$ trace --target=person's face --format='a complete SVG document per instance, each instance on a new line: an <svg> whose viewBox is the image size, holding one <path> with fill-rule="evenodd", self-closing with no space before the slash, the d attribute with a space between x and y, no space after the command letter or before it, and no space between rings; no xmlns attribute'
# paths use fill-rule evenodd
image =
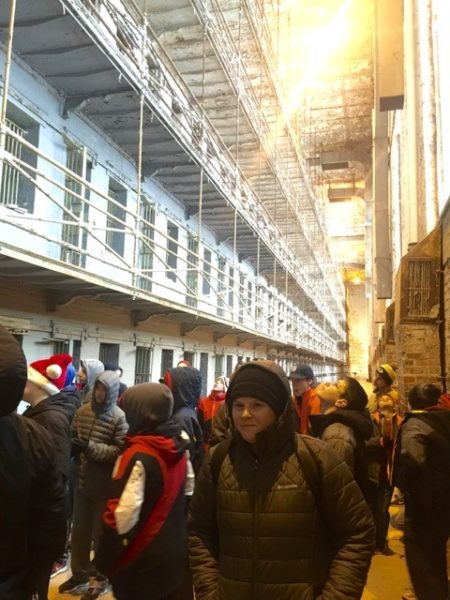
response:
<svg viewBox="0 0 450 600"><path fill-rule="evenodd" d="M391 398L387 396L382 396L379 401L378 405L378 409L381 414L387 419L392 419L395 413L395 406Z"/></svg>
<svg viewBox="0 0 450 600"><path fill-rule="evenodd" d="M95 401L99 404L101 404L105 402L107 395L107 389L105 385L100 382L96 382L94 389L94 395Z"/></svg>
<svg viewBox="0 0 450 600"><path fill-rule="evenodd" d="M386 386L387 385L383 378L380 375L376 374L374 380L373 379L373 384L375 388L382 388Z"/></svg>
<svg viewBox="0 0 450 600"><path fill-rule="evenodd" d="M87 381L87 375L83 368L81 366L78 370L77 374L78 378L81 383L86 383Z"/></svg>
<svg viewBox="0 0 450 600"><path fill-rule="evenodd" d="M346 408L348 404L347 398L342 397L346 394L348 386L348 383L346 379L341 379L340 381L339 379L337 386L340 397L337 399L334 405L337 408Z"/></svg>
<svg viewBox="0 0 450 600"><path fill-rule="evenodd" d="M232 411L232 416L234 424L244 440L250 444L254 444L256 440L256 435L260 432L268 428L276 419L276 415L272 408L266 403L258 399L251 397L242 397L237 399L233 402Z"/></svg>
<svg viewBox="0 0 450 600"><path fill-rule="evenodd" d="M312 383L312 379L306 379L302 378L292 377L291 379L293 392L294 396L298 397L303 395L307 391L311 388Z"/></svg>
<svg viewBox="0 0 450 600"><path fill-rule="evenodd" d="M35 386L29 381L27 380L23 394L23 395L22 399L26 402L30 403L30 402L35 390Z"/></svg>

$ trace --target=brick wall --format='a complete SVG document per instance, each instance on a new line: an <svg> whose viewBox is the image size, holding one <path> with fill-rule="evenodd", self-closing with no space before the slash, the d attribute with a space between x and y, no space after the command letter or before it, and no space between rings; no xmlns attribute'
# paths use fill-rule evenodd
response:
<svg viewBox="0 0 450 600"><path fill-rule="evenodd" d="M448 203L446 209L443 213L442 217L442 250L444 305L444 323L445 351L446 361L445 359L447 392L450 391L450 208Z"/></svg>

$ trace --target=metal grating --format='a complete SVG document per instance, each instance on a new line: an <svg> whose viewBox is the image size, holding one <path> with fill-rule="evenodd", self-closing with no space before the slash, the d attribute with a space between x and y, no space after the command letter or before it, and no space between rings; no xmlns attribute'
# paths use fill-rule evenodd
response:
<svg viewBox="0 0 450 600"><path fill-rule="evenodd" d="M432 277L432 260L421 259L423 260L408 260L408 292L407 296L408 300L406 316L410 318L429 318L431 308L433 305L433 299L434 293Z"/></svg>
<svg viewBox="0 0 450 600"><path fill-rule="evenodd" d="M19 171L9 164L4 161L3 165L1 182L0 187L0 204L18 206L19 184L20 176ZM22 154L22 145L18 139L7 134L5 137L5 150L15 157L20 159ZM6 124L19 136L24 137L25 131L13 122L7 119L6 120Z"/></svg>
<svg viewBox="0 0 450 600"><path fill-rule="evenodd" d="M68 210L63 215L64 222L61 235L62 241L72 246L81 247L81 230L79 223L83 209L80 197L82 190L81 184L67 174L65 181L65 187L71 191L66 191L64 195L64 208ZM71 145L67 145L66 168L81 177L83 174L83 152L82 148ZM81 254L73 249L63 246L61 249L61 260L79 267ZM66 223L73 220L74 224Z"/></svg>

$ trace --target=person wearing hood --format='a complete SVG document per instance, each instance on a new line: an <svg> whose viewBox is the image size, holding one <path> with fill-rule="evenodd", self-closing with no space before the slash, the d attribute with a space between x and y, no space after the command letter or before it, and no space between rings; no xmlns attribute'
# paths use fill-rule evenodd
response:
<svg viewBox="0 0 450 600"><path fill-rule="evenodd" d="M123 369L121 366L114 363L105 363L104 367L106 371L107 370L116 371L121 381L120 382L118 398L118 405L121 406L121 401L122 397L128 386L123 382L122 383Z"/></svg>
<svg viewBox="0 0 450 600"><path fill-rule="evenodd" d="M420 384L413 387L409 393L408 399L411 410L407 413L401 426L394 459L394 483L405 493L405 527L404 540L407 565L416 596L420 600L448 600L447 563L446 548L450 533L450 408L445 402L445 395L441 400L441 389L432 384Z"/></svg>
<svg viewBox="0 0 450 600"><path fill-rule="evenodd" d="M189 449L190 457L194 471L197 475L204 458L203 444L203 436L196 412L201 393L201 375L198 369L186 365L168 369L164 375L163 382L172 392L174 400L174 408L173 417L185 433L189 437L190 443Z"/></svg>
<svg viewBox="0 0 450 600"><path fill-rule="evenodd" d="M59 593L84 593L81 600L93 600L103 593L107 586L106 578L91 567L90 556L92 540L96 550L101 524L101 518L109 492L111 475L115 461L125 447L125 437L128 428L124 413L117 405L120 379L117 373L110 371L104 371L98 375L92 390L91 400L80 407L75 414L72 424L72 450L76 463L76 474L74 500L71 551L71 564L72 576L64 583L59 586Z"/></svg>
<svg viewBox="0 0 450 600"><path fill-rule="evenodd" d="M184 485L187 467L186 453L187 443L181 437L181 428L172 417L173 405L173 395L166 385L157 383L144 383L127 388L122 399L122 404L129 426L127 448L118 460L113 473L113 490L107 504L103 519L103 528L96 560L97 567L109 576L116 600L154 600L174 598L182 582L187 556L187 542L185 528Z"/></svg>
<svg viewBox="0 0 450 600"><path fill-rule="evenodd" d="M231 378L226 399L231 417L232 436L210 450L200 473L190 508L189 529L190 562L197 600L233 600L294 598L301 600L345 598L355 600L361 597L370 563L374 544L374 528L369 509L348 467L328 446L319 440L297 434L289 380L280 366L268 359L244 364ZM307 470L303 460L307 455L311 468Z"/></svg>
<svg viewBox="0 0 450 600"><path fill-rule="evenodd" d="M223 376L217 378L209 395L201 399L197 407L197 414L199 423L202 430L205 451L207 452L215 420L220 407L225 403L226 390L228 386L227 378Z"/></svg>
<svg viewBox="0 0 450 600"><path fill-rule="evenodd" d="M76 408L60 390L64 384L68 367L72 361L72 356L65 354L59 354L46 359L38 360L29 365L27 371L27 380L22 399L31 406L23 413L23 416L31 419L43 426L49 433L56 450L57 468L61 475L66 491L66 507L69 503L68 490L71 448L71 424ZM53 565L52 560L42 572L42 576L37 588L37 593L39 600L47 600L49 583Z"/></svg>
<svg viewBox="0 0 450 600"><path fill-rule="evenodd" d="M22 350L12 335L0 325L0 515L0 595L1 600L29 600L38 587L41 575L63 551L66 532L64 509L65 489L61 471L57 466L55 445L48 432L37 422L19 415L15 411L22 397L27 381L27 364Z"/></svg>
<svg viewBox="0 0 450 600"><path fill-rule="evenodd" d="M81 359L77 375L76 384L79 392L82 404L90 402L93 388L98 375L105 370L104 365L100 360L94 359Z"/></svg>
<svg viewBox="0 0 450 600"><path fill-rule="evenodd" d="M366 476L364 463L365 441L371 438L373 431L373 425L369 413L366 408L368 399L365 391L356 379L350 377L346 377L336 384L320 384L316 389L316 393L320 399L322 415L310 415L311 432L314 437L318 437L325 442L344 460L351 470L364 493Z"/></svg>

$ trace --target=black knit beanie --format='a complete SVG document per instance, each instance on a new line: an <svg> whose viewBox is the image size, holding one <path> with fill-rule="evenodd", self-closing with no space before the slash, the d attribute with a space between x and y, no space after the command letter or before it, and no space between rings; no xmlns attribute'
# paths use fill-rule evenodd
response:
<svg viewBox="0 0 450 600"><path fill-rule="evenodd" d="M408 400L412 409L420 410L434 406L438 403L442 392L440 388L433 384L425 383L427 384L418 384L411 389L408 395Z"/></svg>
<svg viewBox="0 0 450 600"><path fill-rule="evenodd" d="M254 362L246 363L237 370L231 378L229 387L227 391L226 400L230 414L235 399L246 396L256 398L266 403L273 409L277 416L281 415L285 409L288 402L290 401L291 393L289 382L285 373L281 367L272 361L266 360L259 360Z"/></svg>
<svg viewBox="0 0 450 600"><path fill-rule="evenodd" d="M346 390L342 395L343 398L347 399L347 408L355 410L364 410L367 405L368 401L367 394L364 389L359 382L355 379L351 377L344 377L347 384Z"/></svg>

